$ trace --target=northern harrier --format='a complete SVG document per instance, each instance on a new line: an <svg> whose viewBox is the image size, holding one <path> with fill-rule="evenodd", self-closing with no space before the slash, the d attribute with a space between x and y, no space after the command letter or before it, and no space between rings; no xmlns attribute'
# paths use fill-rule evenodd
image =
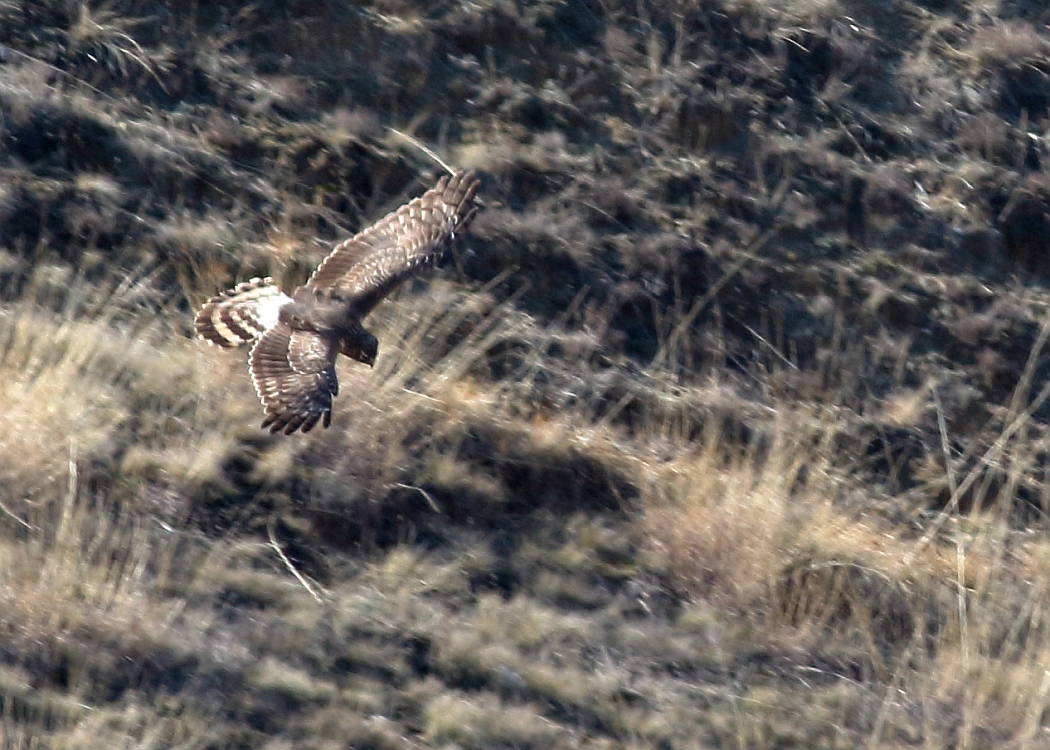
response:
<svg viewBox="0 0 1050 750"><path fill-rule="evenodd" d="M205 302L195 318L195 330L205 340L228 349L255 341L249 355L249 372L266 415L261 427L290 434L299 429L307 433L320 419L327 428L331 422L332 398L339 391L334 365L338 353L372 366L377 354L377 340L361 323L379 301L420 267L439 260L453 239L468 226L477 211L474 201L479 182L471 171L442 178L435 187L334 248L305 283L287 296L268 278L253 278Z"/></svg>

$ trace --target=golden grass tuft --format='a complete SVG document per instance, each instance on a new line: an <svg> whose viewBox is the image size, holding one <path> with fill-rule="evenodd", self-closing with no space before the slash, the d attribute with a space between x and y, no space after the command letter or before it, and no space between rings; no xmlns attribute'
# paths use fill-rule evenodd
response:
<svg viewBox="0 0 1050 750"><path fill-rule="evenodd" d="M505 705L499 699L487 696L457 696L451 692L437 697L427 707L425 736L428 741L438 743L453 742L464 748L487 748L495 746L534 747L556 747L569 746L569 732L526 706Z"/></svg>
<svg viewBox="0 0 1050 750"><path fill-rule="evenodd" d="M709 430L703 444L665 461L639 460L644 523L654 553L665 559L681 586L695 595L745 603L770 584L802 541L814 513L831 505L840 489L826 444L822 444L811 414L786 410L777 413L767 431L760 431L749 446L727 445L715 429Z"/></svg>
<svg viewBox="0 0 1050 750"><path fill-rule="evenodd" d="M1033 25L1017 21L1001 21L977 29L970 37L967 51L972 57L974 64L982 68L998 69L1007 66L1018 66L1041 62L1050 48L1050 41L1045 34L1040 34Z"/></svg>
<svg viewBox="0 0 1050 750"><path fill-rule="evenodd" d="M28 308L7 311L0 319L0 336L3 342L0 385L9 427L0 438L0 462L6 502L21 511L22 504L39 504L60 495L66 482L69 454L106 454L115 429L128 414L114 390L97 386L97 382L113 381L122 375L113 355L124 350L129 342L102 324L60 323Z"/></svg>

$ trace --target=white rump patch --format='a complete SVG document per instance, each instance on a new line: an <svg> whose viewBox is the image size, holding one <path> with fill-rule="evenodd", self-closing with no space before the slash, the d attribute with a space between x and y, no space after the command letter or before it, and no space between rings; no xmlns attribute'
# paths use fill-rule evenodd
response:
<svg viewBox="0 0 1050 750"><path fill-rule="evenodd" d="M268 330L274 327L277 323L279 319L279 312L282 307L293 301L290 297L282 293L277 294L259 299L255 303L255 317L259 325Z"/></svg>

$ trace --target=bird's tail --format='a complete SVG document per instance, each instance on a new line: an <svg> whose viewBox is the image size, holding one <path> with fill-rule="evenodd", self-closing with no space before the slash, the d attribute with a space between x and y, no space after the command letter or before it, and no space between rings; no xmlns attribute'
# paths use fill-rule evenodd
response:
<svg viewBox="0 0 1050 750"><path fill-rule="evenodd" d="M248 280L208 300L197 313L194 323L197 335L211 343L226 348L232 348L252 342L277 322L280 308L292 300L273 283L272 277Z"/></svg>

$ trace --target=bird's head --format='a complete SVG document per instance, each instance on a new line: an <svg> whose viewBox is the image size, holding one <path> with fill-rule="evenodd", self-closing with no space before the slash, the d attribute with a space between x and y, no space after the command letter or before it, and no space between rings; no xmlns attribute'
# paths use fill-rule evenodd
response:
<svg viewBox="0 0 1050 750"><path fill-rule="evenodd" d="M370 366L374 366L377 354L378 344L377 339L370 333L360 328L349 340L344 339L339 350L340 353L354 360Z"/></svg>
<svg viewBox="0 0 1050 750"><path fill-rule="evenodd" d="M378 342L375 336L367 332L365 332L362 338L360 353L357 359L373 368L377 356L378 346Z"/></svg>

